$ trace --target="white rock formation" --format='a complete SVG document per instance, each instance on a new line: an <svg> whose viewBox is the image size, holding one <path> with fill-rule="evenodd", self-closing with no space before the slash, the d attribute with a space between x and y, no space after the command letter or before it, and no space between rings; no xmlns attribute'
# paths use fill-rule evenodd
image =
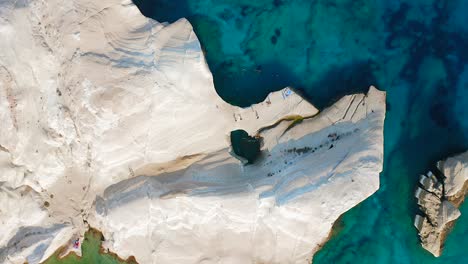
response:
<svg viewBox="0 0 468 264"><path fill-rule="evenodd" d="M436 257L440 256L446 236L452 227L455 221L461 214L458 208L462 202L468 190L468 150L467 152L437 163L437 167L442 174L439 178L429 171L427 175L421 175L420 180L421 187L417 188L415 195L417 199L424 216L416 215L415 224L419 232L422 246Z"/></svg>
<svg viewBox="0 0 468 264"><path fill-rule="evenodd" d="M265 102L243 109L226 104L217 95L199 43L189 23L183 19L169 25L144 18L130 0L76 0L72 1L6 0L0 3L0 172L0 263L38 263L85 232L89 224L101 230L108 239L104 245L124 258L133 254L140 263L308 263L314 253L326 239L335 219L378 189L383 149L383 121L385 114L385 94L372 88L367 95L360 94L345 97L321 113L299 96L286 90L270 94ZM314 116L290 128L287 121L261 133L264 140L262 155L254 165L244 166L229 154L229 131L242 128L252 135L261 128L289 115Z"/></svg>

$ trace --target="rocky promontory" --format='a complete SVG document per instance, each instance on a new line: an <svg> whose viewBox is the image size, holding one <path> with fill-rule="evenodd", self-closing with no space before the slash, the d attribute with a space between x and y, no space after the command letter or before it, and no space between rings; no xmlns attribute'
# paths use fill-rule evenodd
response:
<svg viewBox="0 0 468 264"><path fill-rule="evenodd" d="M421 215L416 215L415 221L415 225L419 232L422 246L436 257L440 256L446 236L455 223L455 221L461 214L458 208L463 201L468 189L468 151L464 153L444 160L437 163L437 170L430 171L425 175L421 175L419 182L421 186L417 188L415 195L418 200L418 203L423 214Z"/></svg>
<svg viewBox="0 0 468 264"><path fill-rule="evenodd" d="M345 96L326 109L320 110L289 88L269 94L264 101L246 108L240 108L223 101L217 93L200 44L189 21L181 19L171 24L163 23L144 17L130 0L19 1L1 0L0 6L0 190L0 264L41 263L59 249L81 255L80 248L74 243L83 242L85 233L91 225L100 231L106 239L102 246L125 260L133 255L138 263L310 263L313 255L327 239L337 218L379 189L379 177L383 162L383 133L386 93L371 87L367 93Z"/></svg>

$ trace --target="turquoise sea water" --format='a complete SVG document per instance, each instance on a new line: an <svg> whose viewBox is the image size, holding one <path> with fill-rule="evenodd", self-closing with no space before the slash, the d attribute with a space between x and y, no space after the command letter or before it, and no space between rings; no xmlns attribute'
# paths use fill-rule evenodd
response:
<svg viewBox="0 0 468 264"><path fill-rule="evenodd" d="M306 95L316 106L323 108L345 94L366 90L371 83L387 92L387 115L385 123L385 159L384 170L381 174L381 187L377 193L343 216L343 229L326 244L314 257L314 263L468 263L468 203L462 206L462 215L447 240L444 254L439 258L435 258L420 247L413 221L417 208L413 194L419 174L428 170L436 161L468 148L468 0L410 0L406 1L388 0L200 0L133 0L144 14L157 20L172 22L185 16L192 24L206 53L208 63L213 74L217 91L223 99L233 104L245 106L261 101L267 93L291 85Z"/></svg>

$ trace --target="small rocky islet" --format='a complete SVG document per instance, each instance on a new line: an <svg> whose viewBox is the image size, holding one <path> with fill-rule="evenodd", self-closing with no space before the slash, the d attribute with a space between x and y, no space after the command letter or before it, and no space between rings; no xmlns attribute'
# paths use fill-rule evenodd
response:
<svg viewBox="0 0 468 264"><path fill-rule="evenodd" d="M464 200L465 196L468 191L468 151L437 163L437 168L420 177L420 184L415 193L422 214L416 215L414 223L419 232L422 246L427 250L437 257L441 255L445 239L458 218L460 217L461 213L458 209Z"/></svg>

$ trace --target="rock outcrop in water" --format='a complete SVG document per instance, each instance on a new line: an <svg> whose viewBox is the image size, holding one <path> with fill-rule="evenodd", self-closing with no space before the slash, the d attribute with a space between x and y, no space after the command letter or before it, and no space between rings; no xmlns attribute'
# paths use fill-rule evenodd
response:
<svg viewBox="0 0 468 264"><path fill-rule="evenodd" d="M245 263L257 262L276 263L308 263L314 253L326 239L335 220L378 189L383 153L383 122L385 115L385 94L372 87L368 93L347 96L321 112L289 89L273 93L263 102L244 109L227 104L217 95L199 43L189 23L183 19L171 24L162 24L142 16L130 0L20 1L7 0L0 3L0 123L0 256L0 263L39 263L63 246L80 254L72 245L91 226L98 228L108 239L103 245L124 259L133 255L139 263ZM251 135L262 137L261 152L252 164L245 166L231 155L229 133L239 128Z"/></svg>
<svg viewBox="0 0 468 264"><path fill-rule="evenodd" d="M452 227L456 220L460 215L458 208L463 201L468 189L468 152L459 155L437 163L438 172L434 175L430 170L426 175L421 175L420 180L421 185L416 191L415 195L418 200L418 203L424 215L417 215L415 219L415 225L419 231L421 242L423 247L435 256L440 256L446 236Z"/></svg>

